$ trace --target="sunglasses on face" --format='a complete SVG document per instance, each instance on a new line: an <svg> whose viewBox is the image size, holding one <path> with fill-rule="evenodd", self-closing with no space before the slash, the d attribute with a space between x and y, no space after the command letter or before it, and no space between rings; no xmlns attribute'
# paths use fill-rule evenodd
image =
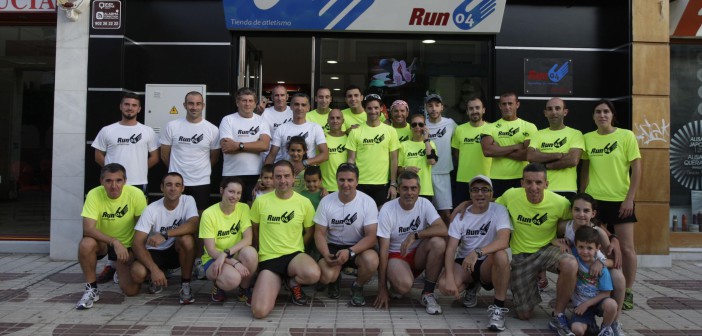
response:
<svg viewBox="0 0 702 336"><path fill-rule="evenodd" d="M419 128L425 127L425 124L420 122L413 122L410 124L412 128L417 127L421 127Z"/></svg>

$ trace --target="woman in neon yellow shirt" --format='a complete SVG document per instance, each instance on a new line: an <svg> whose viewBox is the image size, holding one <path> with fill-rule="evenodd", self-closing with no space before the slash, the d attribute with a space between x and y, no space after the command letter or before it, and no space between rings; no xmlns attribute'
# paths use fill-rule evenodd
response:
<svg viewBox="0 0 702 336"><path fill-rule="evenodd" d="M582 157L583 166L581 172L581 190L591 195L598 201L599 207L597 217L602 223L607 225L608 231L616 233L610 238L618 241L622 252L621 265L614 265L622 268L626 281L626 292L623 306L624 310L633 309L633 294L632 289L635 279L637 267L637 260L634 245L634 225L637 221L634 210L634 200L641 178L641 157L636 138L632 131L615 127L616 121L616 111L611 101L601 100L595 106L593 116L594 121L597 126L597 130L584 135L585 147Z"/></svg>
<svg viewBox="0 0 702 336"><path fill-rule="evenodd" d="M410 141L402 142L399 153L398 170L398 175L406 170L411 171L419 175L420 179L420 196L424 197L431 200L434 194L432 182L431 169L432 165L436 164L438 158L434 142L428 139L429 132L426 126L424 114L414 114L411 119L411 127L412 137Z"/></svg>

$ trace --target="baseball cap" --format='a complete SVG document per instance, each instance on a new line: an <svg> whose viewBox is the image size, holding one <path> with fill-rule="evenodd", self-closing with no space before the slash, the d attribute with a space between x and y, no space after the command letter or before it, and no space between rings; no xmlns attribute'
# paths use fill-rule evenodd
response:
<svg viewBox="0 0 702 336"><path fill-rule="evenodd" d="M469 182L469 184L471 187L473 183L477 181L481 181L486 182L492 189L493 185L490 178L486 176L482 175L476 175L476 176L472 178Z"/></svg>
<svg viewBox="0 0 702 336"><path fill-rule="evenodd" d="M424 100L425 104L432 100L437 100L441 103L443 103L442 97L440 95L436 94L431 94L427 96L426 96Z"/></svg>

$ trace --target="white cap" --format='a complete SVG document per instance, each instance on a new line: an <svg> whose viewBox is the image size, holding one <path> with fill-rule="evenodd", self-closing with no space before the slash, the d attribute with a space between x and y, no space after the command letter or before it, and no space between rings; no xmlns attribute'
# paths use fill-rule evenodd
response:
<svg viewBox="0 0 702 336"><path fill-rule="evenodd" d="M482 181L486 182L492 189L493 186L490 178L486 176L482 175L476 175L476 176L472 178L469 182L469 186L472 186L473 183L477 181Z"/></svg>

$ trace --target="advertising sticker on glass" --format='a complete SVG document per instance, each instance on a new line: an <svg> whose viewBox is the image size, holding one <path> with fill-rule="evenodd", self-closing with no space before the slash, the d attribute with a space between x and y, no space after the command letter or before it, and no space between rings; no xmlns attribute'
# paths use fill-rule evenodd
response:
<svg viewBox="0 0 702 336"><path fill-rule="evenodd" d="M529 95L537 95L566 96L573 95L573 61L570 59L548 58L524 58L524 92Z"/></svg>

